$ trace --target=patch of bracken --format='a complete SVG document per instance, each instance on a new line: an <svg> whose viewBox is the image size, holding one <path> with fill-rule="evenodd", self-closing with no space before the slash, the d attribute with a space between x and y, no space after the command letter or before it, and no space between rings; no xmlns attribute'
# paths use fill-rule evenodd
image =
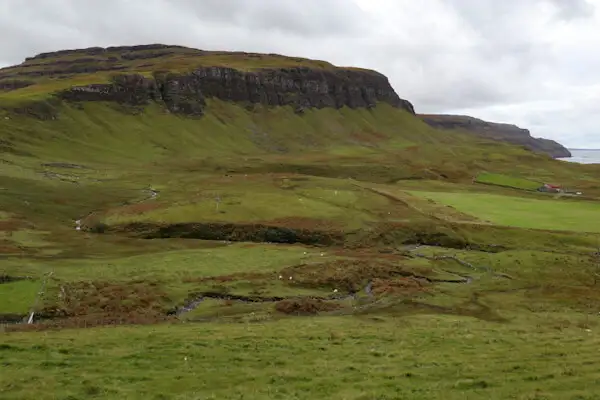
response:
<svg viewBox="0 0 600 400"><path fill-rule="evenodd" d="M325 301L320 299L308 298L301 298L297 299L287 299L277 302L274 308L279 312L287 314L304 315L313 315L321 312L334 311L340 309L341 305L337 303Z"/></svg>

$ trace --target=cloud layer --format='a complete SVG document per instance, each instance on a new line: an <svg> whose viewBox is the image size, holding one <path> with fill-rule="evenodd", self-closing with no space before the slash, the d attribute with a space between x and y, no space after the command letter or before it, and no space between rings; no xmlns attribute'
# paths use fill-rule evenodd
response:
<svg viewBox="0 0 600 400"><path fill-rule="evenodd" d="M155 43L177 44L206 49L270 52L328 60L336 64L373 68L387 75L399 95L412 101L419 112L459 113L496 121L514 123L531 130L533 135L551 138L573 147L600 147L600 51L600 0L310 0L302 2L295 0L110 0L96 1L66 0L0 0L0 65L15 64L34 54L68 48Z"/></svg>

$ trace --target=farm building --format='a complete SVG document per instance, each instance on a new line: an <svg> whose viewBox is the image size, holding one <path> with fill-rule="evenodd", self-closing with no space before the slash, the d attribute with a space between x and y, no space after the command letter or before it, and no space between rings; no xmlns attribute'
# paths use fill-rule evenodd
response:
<svg viewBox="0 0 600 400"><path fill-rule="evenodd" d="M544 184L542 187L538 188L538 191L544 192L559 193L563 191L561 187L557 185L548 184Z"/></svg>

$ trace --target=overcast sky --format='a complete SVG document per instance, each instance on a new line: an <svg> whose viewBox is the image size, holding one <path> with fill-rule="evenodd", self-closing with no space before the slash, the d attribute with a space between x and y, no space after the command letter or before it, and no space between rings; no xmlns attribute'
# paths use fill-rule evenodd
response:
<svg viewBox="0 0 600 400"><path fill-rule="evenodd" d="M553 138L571 147L600 147L600 0L261 0L0 0L0 67L20 63L24 58L41 52L80 47L159 43L176 44L205 49L236 50L278 53L326 60L335 64L373 68L387 75L398 94L412 102L419 113L459 113L499 122L509 122L530 129L534 136Z"/></svg>

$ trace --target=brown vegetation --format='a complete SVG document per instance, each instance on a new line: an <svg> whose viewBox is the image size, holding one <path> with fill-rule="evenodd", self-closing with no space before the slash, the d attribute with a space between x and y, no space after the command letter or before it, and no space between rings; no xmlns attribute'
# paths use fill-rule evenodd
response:
<svg viewBox="0 0 600 400"><path fill-rule="evenodd" d="M10 326L8 330L39 330L70 327L90 327L102 325L129 324L143 324L154 323L167 320L166 311L166 304L169 300L165 293L157 283L142 281L136 281L125 283L116 283L95 281L93 282L77 282L60 285L51 296L57 299L54 304L49 304L37 314L41 317L40 322L32 325L18 325Z"/></svg>
<svg viewBox="0 0 600 400"><path fill-rule="evenodd" d="M372 280L377 278L382 279L388 279L403 276L410 277L414 274L398 265L378 260L366 261L368 260L337 260L328 262L316 264L303 264L287 268L282 270L282 274L293 278L293 284L306 287L326 287L342 291L353 292L362 290L367 283Z"/></svg>
<svg viewBox="0 0 600 400"><path fill-rule="evenodd" d="M382 295L400 295L415 294L419 292L423 292L428 290L424 282L413 277L406 277L408 278L382 279L374 279L372 283L372 293L377 296Z"/></svg>
<svg viewBox="0 0 600 400"><path fill-rule="evenodd" d="M296 299L286 299L276 303L275 308L277 311L287 314L306 315L315 314L322 312L332 311L342 308L339 304L318 299L310 298L300 298Z"/></svg>
<svg viewBox="0 0 600 400"><path fill-rule="evenodd" d="M183 283L199 282L197 283L208 282L219 282L219 283L236 281L243 280L261 280L268 277L272 275L271 273L264 273L252 272L250 273L235 273L227 275L203 277L188 277L183 279Z"/></svg>
<svg viewBox="0 0 600 400"><path fill-rule="evenodd" d="M18 230L22 228L26 225L25 221L17 219L9 219L5 220L0 220L0 231L11 232L17 231Z"/></svg>

